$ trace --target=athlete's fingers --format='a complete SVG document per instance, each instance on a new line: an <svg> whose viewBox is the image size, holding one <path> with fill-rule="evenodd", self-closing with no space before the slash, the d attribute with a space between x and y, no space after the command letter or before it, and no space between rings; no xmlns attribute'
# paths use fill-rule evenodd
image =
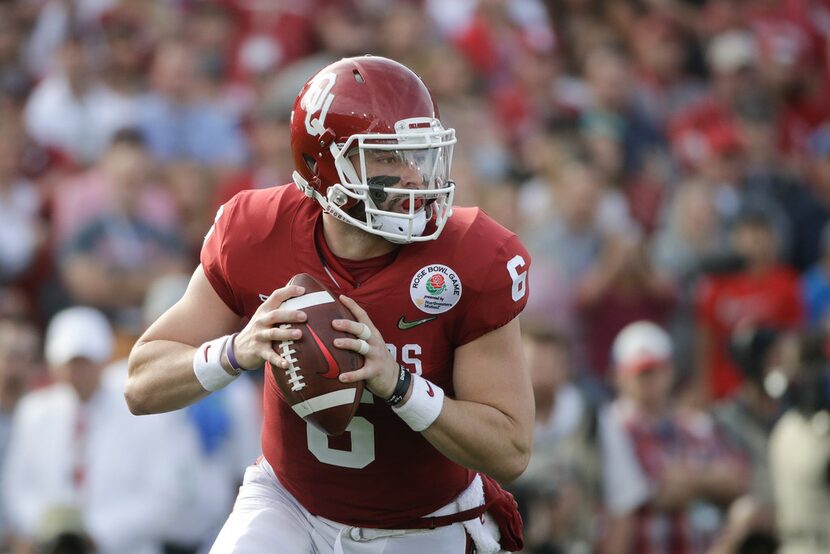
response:
<svg viewBox="0 0 830 554"><path fill-rule="evenodd" d="M287 326L285 327L281 326L279 327L271 327L257 332L257 339L261 341L268 342L277 341L275 342L288 341L294 341L300 339L302 335L301 330Z"/></svg>
<svg viewBox="0 0 830 554"><path fill-rule="evenodd" d="M370 366L365 366L362 368L348 372L340 373L339 379L341 382L348 383L364 380L368 380L378 375L378 369Z"/></svg>
<svg viewBox="0 0 830 554"><path fill-rule="evenodd" d="M362 330L357 334L358 338L364 341L367 341L372 338L373 334L370 327L366 324L362 324Z"/></svg>
<svg viewBox="0 0 830 554"><path fill-rule="evenodd" d="M332 321L332 327L338 330L346 332L355 336L365 341L369 341L374 335L371 327L367 324L348 320L338 319Z"/></svg>
<svg viewBox="0 0 830 554"><path fill-rule="evenodd" d="M268 361L272 366L277 367L284 368L288 367L288 362L281 357L274 348L269 348L263 349L258 353L263 360L264 361Z"/></svg>
<svg viewBox="0 0 830 554"><path fill-rule="evenodd" d="M367 342L360 339L354 338L335 338L334 341L334 346L341 349L346 350L351 350L360 353L361 350L367 348L363 345L369 346Z"/></svg>
<svg viewBox="0 0 830 554"><path fill-rule="evenodd" d="M289 310L280 308L266 313L259 319L259 322L266 326L270 327L280 323L304 322L307 318L306 312L295 310Z"/></svg>
<svg viewBox="0 0 830 554"><path fill-rule="evenodd" d="M287 286L274 290L272 294L262 303L261 310L263 306L267 309L275 309L288 299L294 297L303 295L305 291L304 287L293 285L285 285Z"/></svg>

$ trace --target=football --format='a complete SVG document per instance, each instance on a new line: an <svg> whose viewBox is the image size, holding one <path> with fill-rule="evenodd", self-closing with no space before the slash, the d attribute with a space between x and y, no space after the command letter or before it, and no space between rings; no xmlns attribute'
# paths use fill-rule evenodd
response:
<svg viewBox="0 0 830 554"><path fill-rule="evenodd" d="M304 323L282 323L281 328L298 328L303 332L300 339L272 343L276 352L289 363L287 369L271 366L271 370L284 400L291 406L295 413L328 435L338 435L344 432L358 408L364 388L364 382L343 383L338 380L340 373L356 370L363 366L363 356L355 352L334 347L333 342L336 337L355 338L352 335L333 329L330 323L335 319L355 319L350 311L324 285L306 273L295 275L288 284L305 287L305 294L288 300L281 305L281 309L301 310L308 315Z"/></svg>

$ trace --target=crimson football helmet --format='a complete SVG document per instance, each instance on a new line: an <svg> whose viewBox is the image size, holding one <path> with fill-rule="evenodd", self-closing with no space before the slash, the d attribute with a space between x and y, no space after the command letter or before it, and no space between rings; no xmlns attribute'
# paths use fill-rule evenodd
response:
<svg viewBox="0 0 830 554"><path fill-rule="evenodd" d="M455 184L449 179L455 132L442 126L432 95L419 77L405 66L384 57L364 56L343 59L324 68L306 83L295 101L290 123L291 143L295 166L293 181L306 195L315 199L326 212L365 231L398 243L432 240L438 237L451 213Z"/></svg>

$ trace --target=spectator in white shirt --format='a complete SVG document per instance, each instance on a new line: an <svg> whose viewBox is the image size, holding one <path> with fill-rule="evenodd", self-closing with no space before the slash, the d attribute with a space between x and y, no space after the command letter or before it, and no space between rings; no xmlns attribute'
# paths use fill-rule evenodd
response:
<svg viewBox="0 0 830 554"><path fill-rule="evenodd" d="M0 227L0 283L13 283L31 267L45 236L45 225L40 216L42 201L35 184L24 178L20 171L22 146L20 129L13 122L4 122L0 115L0 219L3 223Z"/></svg>
<svg viewBox="0 0 830 554"><path fill-rule="evenodd" d="M119 129L131 126L135 121L136 100L130 96L117 94L98 80L89 66L81 37L71 33L60 48L60 68L41 81L30 96L24 111L24 118L27 131L39 144L55 148L68 155L75 163L84 166L98 159L109 143L111 138Z"/></svg>
<svg viewBox="0 0 830 554"><path fill-rule="evenodd" d="M124 402L121 376L105 374L104 365L112 355L113 337L110 325L100 312L86 307L74 307L57 314L50 323L45 340L45 357L55 382L50 386L26 395L15 410L10 444L2 481L3 497L12 529L24 540L33 541L51 514L60 509L74 509L80 512L86 533L99 554L157 554L161 552L161 538L169 522L187 501L179 482L187 476L188 460L193 460L197 448L191 432L164 417L134 418Z"/></svg>

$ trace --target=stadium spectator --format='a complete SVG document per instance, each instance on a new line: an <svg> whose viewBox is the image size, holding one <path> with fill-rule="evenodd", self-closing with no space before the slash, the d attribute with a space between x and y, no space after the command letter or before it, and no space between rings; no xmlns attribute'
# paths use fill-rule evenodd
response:
<svg viewBox="0 0 830 554"><path fill-rule="evenodd" d="M576 552L590 550L601 484L599 414L598 407L582 393L575 383L572 373L573 367L567 338L562 334L532 325L524 329L524 348L531 374L536 410L533 451L527 470L511 487L525 512L526 538L526 551L535 553L550 552Z"/></svg>
<svg viewBox="0 0 830 554"><path fill-rule="evenodd" d="M722 440L707 414L679 409L670 402L673 377L671 339L663 329L651 322L639 321L626 326L615 339L612 351L620 395L610 407L609 417L624 430L633 446L640 470L646 481L649 493L642 503L610 519L604 552L706 552L719 528L720 517L717 507L725 508L749 488L746 468ZM607 479L604 485L621 495L629 484ZM615 460L606 458L604 463L613 464Z"/></svg>
<svg viewBox="0 0 830 554"><path fill-rule="evenodd" d="M227 108L212 98L204 97L198 86L200 69L196 65L196 53L192 46L180 39L163 41L156 49L151 68L151 88L149 94L142 98L137 108L136 124L147 141L149 150L156 161L167 162L183 159L217 168L237 167L245 161L247 149L237 118Z"/></svg>
<svg viewBox="0 0 830 554"><path fill-rule="evenodd" d="M178 232L187 262L196 263L206 230L210 228L218 206L214 204L214 199L217 195L214 175L208 168L189 161L178 161L168 164L162 171L161 180L166 190L170 195L170 201L176 217Z"/></svg>
<svg viewBox="0 0 830 554"><path fill-rule="evenodd" d="M574 295L582 280L595 266L604 244L616 237L624 241L637 232L630 219L625 201L619 193L609 188L598 171L591 166L584 163L572 161L562 167L556 184L546 191L551 197L549 204L552 208L550 216L544 224L529 230L524 237L530 251L540 266L540 274L549 278L536 281L542 290L555 286L558 290L548 290L542 293L543 298L562 298L565 303L556 314L542 308L541 312L553 319L552 323L569 322L568 328L573 328L578 320Z"/></svg>
<svg viewBox="0 0 830 554"><path fill-rule="evenodd" d="M159 554L162 534L183 501L178 484L188 465L185 453L196 448L189 433L162 418L135 419L129 412L123 400L122 381L104 372L104 365L112 354L113 336L108 322L101 313L87 307L74 307L59 313L51 320L45 339L45 357L55 384L25 395L15 409L11 437L3 473L4 504L14 531L24 542L35 540L57 510L78 510L82 513L83 530L101 554Z"/></svg>
<svg viewBox="0 0 830 554"><path fill-rule="evenodd" d="M631 322L643 319L665 325L674 306L675 290L673 283L667 276L654 268L643 244L634 238L611 237L605 241L594 265L583 276L574 292L578 308L589 366L597 376L605 377L609 365L611 344L618 332Z"/></svg>
<svg viewBox="0 0 830 554"><path fill-rule="evenodd" d="M28 94L32 79L24 65L22 44L25 35L13 2L0 3L0 96L8 94L15 96L24 96ZM4 112L0 107L0 118Z"/></svg>
<svg viewBox="0 0 830 554"><path fill-rule="evenodd" d="M593 49L586 55L584 72L590 95L591 102L582 113L581 126L592 136L598 136L597 127L604 129L600 136L611 140L611 145L606 141L600 143L588 141L598 168L610 184L625 185L642 170L647 156L664 148L661 133L640 105L633 88L630 60L617 49L602 45ZM615 142L619 149L619 154L613 150Z"/></svg>
<svg viewBox="0 0 830 554"><path fill-rule="evenodd" d="M695 306L695 292L697 282L702 275L702 265L710 258L722 256L728 250L726 233L717 215L713 190L696 180L688 180L680 183L666 208L665 221L656 232L650 244L652 261L658 270L668 275L674 283L677 299L668 327L672 336L674 347L674 360L681 379L688 379L694 368L693 358L696 327Z"/></svg>
<svg viewBox="0 0 830 554"><path fill-rule="evenodd" d="M709 93L672 117L668 125L668 132L676 159L687 169L695 170L705 168L712 150L718 148L709 137L719 130L732 128L734 107L742 96L759 88L758 64L760 55L757 40L750 31L732 29L717 34L708 41L706 49L706 62L712 76L709 82Z"/></svg>
<svg viewBox="0 0 830 554"><path fill-rule="evenodd" d="M101 65L100 73L107 86L114 94L119 95L127 102L133 103L147 90L146 68L153 45L151 31L144 26L144 22L139 16L124 9L115 8L102 15L101 22Z"/></svg>
<svg viewBox="0 0 830 554"><path fill-rule="evenodd" d="M822 231L821 235L822 255L818 262L801 276L801 291L806 313L807 325L814 329L830 329L830 223L827 223Z"/></svg>
<svg viewBox="0 0 830 554"><path fill-rule="evenodd" d="M59 66L61 44L69 37L79 33L88 37L93 36L98 27L101 16L116 5L117 0L85 0L66 2L59 0L47 0L34 4L23 2L16 2L17 13L20 18L20 22L27 33L24 50L27 67L34 78L39 80L45 77Z"/></svg>
<svg viewBox="0 0 830 554"><path fill-rule="evenodd" d="M242 110L247 110L254 98L250 87L233 83L231 79L233 41L238 25L236 15L221 2L202 2L193 6L188 15L182 22L184 38L193 50L195 73L198 77L199 94L205 98L213 100L223 105L237 116L242 115Z"/></svg>
<svg viewBox="0 0 830 554"><path fill-rule="evenodd" d="M152 166L144 140L134 129L127 128L118 131L107 149L92 168L56 182L52 196L51 219L53 248L59 253L66 243L91 222L116 211L117 190L130 191L138 197L141 217L165 229L173 229L176 224L174 208L169 194L150 182Z"/></svg>
<svg viewBox="0 0 830 554"><path fill-rule="evenodd" d="M261 388L254 383L254 379L246 376L213 395L189 406L186 410L166 413L159 416L177 426L182 426L195 436L198 449L195 457L189 461L187 476L178 482L183 498L188 499L179 512L172 517L163 536L165 544L165 554L191 554L207 552L232 505L245 470L260 454L260 432L262 417L260 404ZM183 274L172 274L153 281L141 306L145 329L182 297L190 278ZM127 377L127 358L113 362L106 370L118 376L123 384Z"/></svg>
<svg viewBox="0 0 830 554"><path fill-rule="evenodd" d="M830 442L827 437L830 432L830 366L827 353L827 331L808 332L799 342L795 359L795 369L788 392L793 405L777 423L770 438L769 460L773 491L777 502L777 523L782 539L781 554L819 554L830 550L830 528L826 525L830 517Z"/></svg>
<svg viewBox="0 0 830 554"><path fill-rule="evenodd" d="M744 146L745 168L741 186L741 202L743 207L764 210L772 216L779 235L782 258L798 271L802 271L814 263L818 257L820 231L828 217L828 212L817 199L813 189L807 185L803 176L791 168L792 164L788 164L781 147L774 109L770 98L762 94L745 97L736 109L736 123L741 142Z"/></svg>
<svg viewBox="0 0 830 554"><path fill-rule="evenodd" d="M697 355L697 375L704 398L721 399L735 391L743 379L728 354L728 342L735 329L742 325L767 325L784 329L799 329L803 323L804 313L797 275L792 269L778 262L780 241L769 216L762 211L749 210L741 213L731 232L731 246L735 256L726 260L722 267L711 268L715 271L700 281L696 301L699 320Z"/></svg>
<svg viewBox="0 0 830 554"><path fill-rule="evenodd" d="M0 122L0 222L0 283L5 284L17 281L33 264L40 248L44 244L46 237L46 227L42 217L42 198L36 185L22 175L21 168L22 138L18 127L11 122Z"/></svg>
<svg viewBox="0 0 830 554"><path fill-rule="evenodd" d="M456 200L463 206L477 203L479 191L478 180L495 181L506 178L514 168L507 135L497 118L481 118L479 114L490 109L486 98L476 92L478 83L474 72L469 62L460 52L445 44L437 44L426 51L417 66L422 68L424 79L428 80L431 89L441 107L442 119L455 126L459 134L469 138L465 142L458 144L454 154L453 172L457 180Z"/></svg>
<svg viewBox="0 0 830 554"><path fill-rule="evenodd" d="M35 326L27 321L0 315L0 475L4 466L12 428L12 415L21 397L31 390L36 378L40 376L40 334ZM9 524L5 509L0 505L0 550L9 547Z"/></svg>
<svg viewBox="0 0 830 554"><path fill-rule="evenodd" d="M221 0L218 4L227 8L235 25L232 30L232 43L227 54L230 64L230 75L235 83L256 85L256 81L313 53L315 48L315 38L319 38L322 44L326 44L326 36L339 34L338 28L321 25L323 36L315 37L313 23L321 16L320 9L329 4L340 6L344 2L302 2L291 5L267 2L251 2L247 0ZM359 10L364 10L361 3L355 3L344 10L341 14L359 22L363 15ZM213 25L218 25L216 9L214 9ZM196 7L197 14L211 9Z"/></svg>
<svg viewBox="0 0 830 554"><path fill-rule="evenodd" d="M642 101L642 106L651 121L661 128L677 113L683 110L702 96L705 90L705 82L692 72L688 62L694 46L693 38L682 22L668 14L648 13L642 17L634 19L629 38L636 63L633 68L635 74L635 93Z"/></svg>
<svg viewBox="0 0 830 554"><path fill-rule="evenodd" d="M421 48L419 43L429 28L425 12L417 6L408 2L393 1L380 10L377 28L377 49L378 53L411 67L417 67L418 59Z"/></svg>
<svg viewBox="0 0 830 554"><path fill-rule="evenodd" d="M722 531L707 554L779 554L780 541L777 536L775 519L770 515L769 507L759 502L750 496L744 496L733 502L728 511Z"/></svg>
<svg viewBox="0 0 830 554"><path fill-rule="evenodd" d="M753 32L757 38L761 62L758 67L766 89L773 94L778 103L777 115L782 148L799 158L812 131L830 116L830 109L827 104L828 87L826 61L826 46L818 34L815 22L820 11L813 12L812 2L774 2L763 0L748 3L741 6L744 22Z"/></svg>
<svg viewBox="0 0 830 554"><path fill-rule="evenodd" d="M288 127L291 110L291 103L282 98L276 90L271 98L265 99L252 114L249 134L251 157L244 170L238 172L219 184L211 200L212 214L222 204L239 192L245 190L264 188L285 182L290 179L293 163L288 136Z"/></svg>
<svg viewBox="0 0 830 554"><path fill-rule="evenodd" d="M70 158L77 165L83 167L95 162L106 148L115 132L135 122L136 110L133 100L112 91L104 84L88 59L89 55L81 31L73 29L60 47L60 67L40 82L29 97L25 110L25 122L28 133L42 145L54 148Z"/></svg>
<svg viewBox="0 0 830 554"><path fill-rule="evenodd" d="M120 313L126 318L121 323L129 326L131 322L129 312L139 306L151 282L161 275L183 270L187 262L181 237L175 228L171 229L158 223L159 213L148 212L147 203L152 199L153 190L146 187L146 174L149 160L140 137L132 131L124 131L118 134L103 164L101 175L90 174L90 179L74 192L80 208L87 210L91 206L80 203L85 195L95 195L98 202L108 202L105 207L78 226L59 247L60 273L71 297L76 301ZM104 187L104 194L96 194Z"/></svg>
<svg viewBox="0 0 830 554"><path fill-rule="evenodd" d="M784 408L782 401L783 386L781 370L784 360L789 337L773 327L737 327L729 342L730 356L742 374L743 382L733 395L714 406L713 415L730 442L740 450L750 464L752 483L749 493L753 496L759 507L771 511L773 502L768 461L769 436Z"/></svg>

